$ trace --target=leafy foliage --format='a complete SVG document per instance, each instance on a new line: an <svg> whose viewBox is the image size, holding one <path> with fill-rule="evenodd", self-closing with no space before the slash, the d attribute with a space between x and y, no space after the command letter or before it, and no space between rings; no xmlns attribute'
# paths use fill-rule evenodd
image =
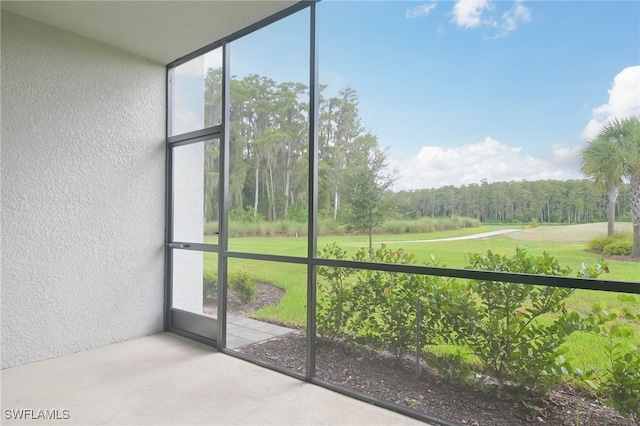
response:
<svg viewBox="0 0 640 426"><path fill-rule="evenodd" d="M566 311L564 301L573 293L573 289L538 286L495 281L472 281L468 284L480 301L477 307L469 317L460 339L498 381L499 387L509 386L518 390L544 394L561 379L561 374L567 374L572 368L563 355L569 350L562 345L571 334L586 327L580 314ZM512 257L490 251L485 254L470 254L468 267L472 269L563 276L570 275L571 269L560 265L557 260L545 252L540 256L531 256L522 248L518 248ZM589 268L585 265L579 275L583 277L597 277L604 269L604 263ZM546 314L553 314L552 319Z"/></svg>
<svg viewBox="0 0 640 426"><path fill-rule="evenodd" d="M352 183L370 181L372 175L383 176L376 172L377 153L382 152L375 135L368 132L359 114L359 96L356 90L348 87L329 97L326 86L322 86L319 101L318 144L318 209L322 218L330 218L342 224L353 219L361 212L369 215L368 223L379 221L376 209L384 212L387 199L396 218L411 219L465 216L485 222L528 223L534 218L541 223L583 223L601 220L608 215L606 194L587 180L559 181L472 183L459 187L447 186L435 189L420 189L385 193L379 204L364 192L371 190L377 198L374 186L354 193ZM230 92L229 208L231 221L253 222L261 219L272 222L284 219L297 222L306 222L305 210L308 198L308 87L298 82L279 82L264 76L252 74L240 78L232 76ZM205 143L204 157L204 218L206 222L218 221L219 215L219 143L215 140ZM205 77L205 127L220 124L222 107L222 69L209 68ZM631 213L631 183L636 181L630 179L619 184L618 211L623 214ZM601 166L624 165L626 171L631 170L632 163L604 161ZM371 210L356 208L352 201L371 202ZM585 172L590 176L600 176L601 169L589 168ZM378 180L376 186L382 189L384 181ZM357 194L365 195L358 201Z"/></svg>
<svg viewBox="0 0 640 426"><path fill-rule="evenodd" d="M607 327L605 323L617 318L618 314L614 312L607 313L598 305L593 306L593 316L598 324L593 330L606 337L605 350L611 365L604 374L599 374L593 369L583 374L579 372L578 377L586 382L600 394L602 400L611 406L623 416L632 418L636 424L640 425L640 349L634 345L629 349L623 342L633 336L633 329L617 325ZM622 318L628 321L640 321L640 315L633 315L628 308L624 308L621 314ZM620 295L621 300L637 304L637 297L630 295Z"/></svg>
<svg viewBox="0 0 640 426"><path fill-rule="evenodd" d="M243 303L248 303L255 300L257 291L257 278L244 272L240 272L230 276L228 280L229 289L235 292Z"/></svg>
<svg viewBox="0 0 640 426"><path fill-rule="evenodd" d="M605 246L603 250L603 254L608 255L631 255L632 251L633 242L631 238L627 238L629 239L620 240L609 244Z"/></svg>
<svg viewBox="0 0 640 426"><path fill-rule="evenodd" d="M325 280L318 280L317 312L317 331L320 335L334 340L336 336L343 333L350 309L352 286L347 279L356 272L348 268L333 268L320 266L317 273ZM331 258L341 260L346 259L347 252L339 247L334 243L326 246L319 255L323 258Z"/></svg>
<svg viewBox="0 0 640 426"><path fill-rule="evenodd" d="M373 255L372 238L373 228L380 224L391 209L392 205L389 191L391 186L397 179L397 171L387 174L385 171L388 165L388 154L385 150L378 148L376 138L369 135L361 137L360 149L356 156L352 153L352 157L362 157L358 162L347 170L346 175L349 182L348 188L345 192L345 199L351 204L346 216L346 222L349 227L357 231L367 232L369 238L369 252Z"/></svg>
<svg viewBox="0 0 640 426"><path fill-rule="evenodd" d="M422 349L440 345L454 345L458 352L439 357L427 355L426 360L439 369L443 376L457 382L464 382L472 372L469 354L497 381L500 388L509 387L521 393L544 394L573 369L564 355L569 350L563 345L572 333L596 327L596 323L587 321L578 312L566 312L564 301L573 293L570 289L492 281L464 281L443 277L370 270L356 271L344 268L320 268L319 273L325 280L319 285L318 328L320 334L333 338L338 335L391 351L397 358L416 348L416 327L420 327ZM469 269L563 276L571 275L571 269L560 265L558 260L546 253L536 257L519 248L513 256L489 252L469 255ZM401 250L391 250L383 246L370 257L363 248L354 256L354 260L406 265L415 263L414 256ZM584 265L578 276L595 278L605 270L606 264L602 262L590 266ZM346 252L333 244L324 249L322 257L346 259ZM422 318L418 323L417 302L422 304Z"/></svg>
<svg viewBox="0 0 640 426"><path fill-rule="evenodd" d="M423 305L420 326L422 337L421 344L427 346L452 341L454 335L451 330L462 323L467 307L474 304L473 297L458 281L441 277L367 270L357 271L352 269L319 267L318 272L324 279L318 283L317 325L319 334L333 339L337 336L347 336L377 347L387 349L398 357L415 348L418 300ZM373 253L373 257L364 249L359 250L352 259L359 261L370 261L406 265L415 263L414 256L401 250L391 250L383 246ZM346 251L331 243L322 251L321 258L346 259Z"/></svg>
<svg viewBox="0 0 640 426"><path fill-rule="evenodd" d="M203 297L216 297L218 288L218 278L216 272L208 271L204 271L203 278Z"/></svg>
<svg viewBox="0 0 640 426"><path fill-rule="evenodd" d="M353 300L353 316L351 325L360 337L364 337L368 343L372 343L389 350L397 357L406 353L415 340L417 302L419 298L425 294L425 289L419 276L412 274L397 273L385 271L362 270L356 276L356 281L352 292ZM371 259L376 262L396 264L410 264L414 262L414 255L406 253L402 250L394 251L387 249L383 244L380 249L376 250ZM355 256L355 260L368 260L371 256L362 248Z"/></svg>
<svg viewBox="0 0 640 426"><path fill-rule="evenodd" d="M617 232L610 236L605 236L596 238L588 242L589 249L598 251L602 252L606 246L610 244L618 241L624 239L631 238L630 234L621 233Z"/></svg>

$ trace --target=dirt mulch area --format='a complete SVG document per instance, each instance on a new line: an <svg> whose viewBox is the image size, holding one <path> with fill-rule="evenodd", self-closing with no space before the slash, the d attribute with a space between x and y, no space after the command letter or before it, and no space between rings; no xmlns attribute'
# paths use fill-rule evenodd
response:
<svg viewBox="0 0 640 426"><path fill-rule="evenodd" d="M429 415L465 426L526 426L535 425L574 426L634 426L632 420L625 420L611 409L590 396L577 394L572 389L559 389L552 392L548 400L539 402L537 411L530 409L508 394L491 391L484 392L465 386L452 385L442 380L435 371L423 363L418 378L415 373L415 361L407 358L397 363L393 357L360 346L348 345L338 342L318 341L316 357L316 376L328 382L344 386L374 397L408 407ZM306 364L306 338L303 331L297 331L277 338L240 348L241 352L295 371L303 372ZM249 316L252 312L265 306L278 304L285 291L271 284L258 283L256 302L244 305L232 291L228 295L229 316ZM204 312L208 315L216 315L216 299L206 298Z"/></svg>
<svg viewBox="0 0 640 426"><path fill-rule="evenodd" d="M588 249L583 250L586 252L598 254L602 256L603 258L608 259L622 261L636 262L640 262L640 257L633 257L630 255L603 255L601 251L600 250Z"/></svg>
<svg viewBox="0 0 640 426"><path fill-rule="evenodd" d="M640 257L636 257L620 255L604 255L603 257L606 259L635 262L640 262ZM640 269L639 272L640 274Z"/></svg>
<svg viewBox="0 0 640 426"><path fill-rule="evenodd" d="M548 400L539 402L537 411L530 409L508 394L491 391L484 392L468 387L451 385L439 378L435 371L423 365L418 379L415 373L415 364L409 358L397 363L392 357L367 349L350 347L340 343L318 342L316 358L316 375L327 382L344 386L374 397L408 407L432 416L462 425L489 426L520 426L536 424L566 426L606 426L610 425L633 426L632 420L625 420L611 409L590 396L576 394L572 389L559 389L552 392ZM295 371L304 371L305 361L305 336L301 331L239 349L241 352Z"/></svg>
<svg viewBox="0 0 640 426"><path fill-rule="evenodd" d="M228 316L245 316L264 307L278 304L284 294L284 290L272 284L259 282L257 286L256 298L254 302L246 303L242 302L235 292L229 290L227 296L227 312ZM203 314L214 317L217 317L217 298L205 298L203 304Z"/></svg>

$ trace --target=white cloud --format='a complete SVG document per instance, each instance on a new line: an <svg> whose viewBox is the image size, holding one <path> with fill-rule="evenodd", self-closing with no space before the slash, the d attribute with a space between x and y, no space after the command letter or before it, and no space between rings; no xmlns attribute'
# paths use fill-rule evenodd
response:
<svg viewBox="0 0 640 426"><path fill-rule="evenodd" d="M514 4L505 12L499 17L492 16L493 4L487 0L457 0L453 7L453 19L450 21L460 27L469 29L488 28L497 31L491 38L499 38L504 36L517 29L520 24L531 21L531 10L523 4L523 0L516 0Z"/></svg>
<svg viewBox="0 0 640 426"><path fill-rule="evenodd" d="M529 8L523 5L521 0L517 0L511 8L502 15L499 27L501 31L496 36L496 38L504 36L517 29L519 24L525 22L530 22L531 18L531 13Z"/></svg>
<svg viewBox="0 0 640 426"><path fill-rule="evenodd" d="M579 170L579 146L554 146L552 158L547 160L522 154L522 147L511 147L487 136L482 142L453 148L434 146L423 146L417 155L401 165L397 162L391 165L402 169L401 176L395 186L396 190L403 189L435 188L447 185L459 186L464 184L479 183L483 178L490 182L553 179L557 180L576 179L581 177Z"/></svg>
<svg viewBox="0 0 640 426"><path fill-rule="evenodd" d="M628 67L615 76L611 89L608 90L609 98L608 102L593 109L592 112L592 117L581 134L581 138L585 140L590 140L596 137L600 130L603 123L612 119L640 115L640 65L636 66Z"/></svg>
<svg viewBox="0 0 640 426"><path fill-rule="evenodd" d="M428 16L438 5L434 2L430 2L406 9L406 18L410 19L419 17Z"/></svg>
<svg viewBox="0 0 640 426"><path fill-rule="evenodd" d="M453 17L452 22L461 27L468 28L477 28L483 24L482 15L483 11L490 7L489 0L457 0L454 5L453 10Z"/></svg>

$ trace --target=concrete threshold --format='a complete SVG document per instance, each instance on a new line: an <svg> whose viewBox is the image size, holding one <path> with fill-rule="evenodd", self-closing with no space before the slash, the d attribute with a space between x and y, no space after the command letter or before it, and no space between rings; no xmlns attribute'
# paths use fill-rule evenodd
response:
<svg viewBox="0 0 640 426"><path fill-rule="evenodd" d="M153 335L1 371L0 375L1 387L2 425L294 425L425 425L419 421L366 403L217 352L211 348L170 333Z"/></svg>

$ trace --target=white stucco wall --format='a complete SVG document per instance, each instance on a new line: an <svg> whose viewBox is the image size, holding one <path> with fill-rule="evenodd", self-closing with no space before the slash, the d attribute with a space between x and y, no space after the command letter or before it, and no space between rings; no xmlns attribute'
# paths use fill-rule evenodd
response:
<svg viewBox="0 0 640 426"><path fill-rule="evenodd" d="M2 97L1 152L2 203L1 340L2 368L67 354L85 349L160 331L162 327L163 301L164 182L165 76L164 66L87 39L3 11L1 30L1 93Z"/></svg>

